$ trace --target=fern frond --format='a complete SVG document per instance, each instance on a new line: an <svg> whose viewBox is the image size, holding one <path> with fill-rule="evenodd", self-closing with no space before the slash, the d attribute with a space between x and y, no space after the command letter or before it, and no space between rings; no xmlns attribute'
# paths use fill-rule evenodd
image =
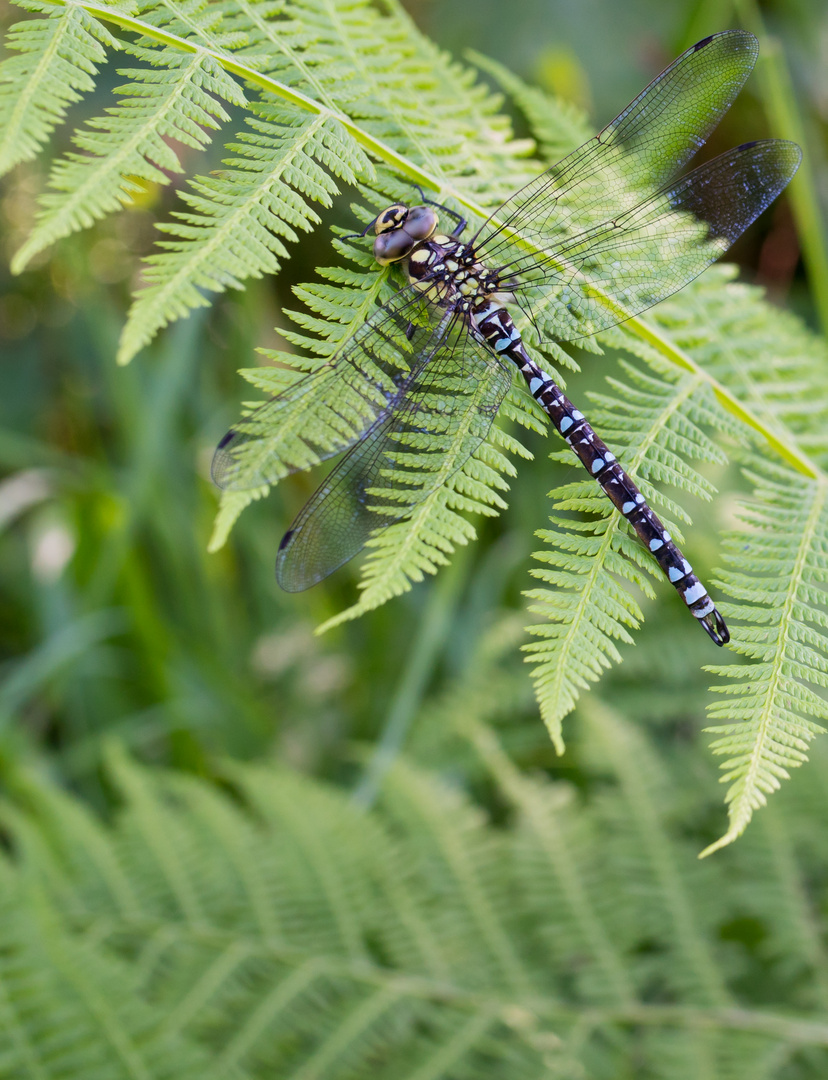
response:
<svg viewBox="0 0 828 1080"><path fill-rule="evenodd" d="M191 1039L163 1031L156 1008L137 994L138 974L134 965L97 949L93 943L61 933L59 909L38 890L31 889L5 865L0 886L0 1025L3 1035L0 1051L0 1073L5 1076L30 1076L45 1080L71 1080L82 1075L89 1080L164 1080L216 1077L209 1055Z"/></svg>
<svg viewBox="0 0 828 1080"><path fill-rule="evenodd" d="M182 172L180 159L168 140L172 139L199 150L210 142L209 132L230 118L218 99L240 106L246 102L241 89L206 52L183 54L173 49L157 50L128 45L128 51L152 67L119 70L119 74L132 80L115 91L126 95L107 115L90 120L73 138L83 154L72 153L55 163L48 183L53 190L42 196L38 223L13 260L13 272L20 272L34 255L49 244L132 202L135 195L144 192L146 182L169 184L168 172Z"/></svg>
<svg viewBox="0 0 828 1080"><path fill-rule="evenodd" d="M2 808L19 867L4 855L0 963L0 1014L14 1019L0 1057L0 1068L64 1080L77 1074L59 1066L80 1046L97 1052L84 1076L191 1076L194 1063L208 1076L253 1079L286 1075L406 1077L474 1076L492 1080L532 1080L541 1075L615 1077L631 1072L728 1080L789 1075L772 1066L804 1046L811 1066L797 1080L815 1080L824 1073L828 1035L822 1012L790 1002L788 978L774 982L746 941L726 936L741 889L762 885L749 868L741 886L725 864L699 862L674 821L685 790L638 732L604 710L591 710L584 731L582 763L601 777L601 795L580 800L569 786L518 775L489 730L471 716L457 718L512 812L496 829L463 792L404 762L390 774L377 813L360 813L344 793L272 767L233 766L224 777L233 794L198 779L139 768L118 754L110 757L110 773L124 801L114 824L102 824L69 795L36 779L15 781L19 809ZM759 908L775 938L790 908L767 897ZM822 836L808 864L812 881L821 881L828 852ZM778 888L782 873L756 831L763 869ZM814 957L794 943L792 959L810 971Z"/></svg>
<svg viewBox="0 0 828 1080"><path fill-rule="evenodd" d="M605 669L621 660L615 642L632 642L627 627L637 627L643 614L624 583L637 585L646 595L654 595L647 575L660 580L662 575L650 554L643 549L619 512L614 510L593 482L586 480L568 484L551 492L558 511L586 512L595 518L585 521L555 515L549 519L555 528L537 533L549 546L534 555L544 566L530 571L548 587L527 591L531 612L544 618L528 630L538 640L526 646L543 717L558 751L563 752L561 720L573 707L581 692L599 679ZM721 463L725 458L701 428L728 426L702 377L646 374L625 363L626 383L610 379L616 395L592 395L594 422L653 507L663 514L672 533L681 538L676 518L689 522L688 515L674 502L666 498L653 484L666 482L709 500L713 486L685 461L687 457ZM570 462L569 451L553 453L553 459Z"/></svg>
<svg viewBox="0 0 828 1080"><path fill-rule="evenodd" d="M526 140L514 140L496 98L418 33L395 0L297 0L288 7L272 0L147 0L139 6L54 0L63 12L13 31L20 55L7 62L16 82L5 102L33 136L21 151L29 156L77 94L87 92L104 48L123 49L138 59L117 106L75 134L78 152L55 164L42 218L14 266L56 237L91 223L130 200L146 182L162 182L181 165L164 134L200 149L213 129L226 122L228 101L246 110L248 131L236 137L222 173L190 182L147 269L147 285L136 301L121 348L125 360L162 326L209 302L209 296L283 264L291 242L317 222L315 203L325 207L343 183L361 182L363 221L385 200L411 197L408 181L417 181L474 220L536 170ZM674 401L688 385L699 416L681 407L669 424L670 394L635 418L624 413L625 401L638 407L636 387L618 385L598 423L649 484L668 482L703 495L706 486L685 460L712 455L698 425L729 431L743 446L754 430L766 440L762 455L778 455L810 483L824 484L828 449L828 381L825 349L792 319L769 310L752 291L727 281L728 271L715 268L683 292L604 340L644 360L657 382L670 383L665 367L685 373L671 383ZM596 524L554 519L546 533L545 588L533 594L549 621L534 644L544 714L559 748L561 717L610 664L642 615L626 585L649 590L650 560L602 509ZM370 609L438 566L473 533L460 511L496 512L511 468L501 450L520 450L501 433L418 510L420 514L379 538L367 561L362 597L342 618ZM282 373L262 369L251 379L269 394L317 367L358 332L375 297L390 294L364 252L353 269L331 272L323 283L298 290L306 307L285 337L310 359L288 358ZM554 156L582 139L582 120L489 62L480 60L530 119L539 147ZM266 490L226 495L212 541L218 547L242 508ZM578 486L559 490L568 510L598 510L598 496ZM59 55L66 92L50 85L44 63L51 47ZM566 314L551 307L535 313L541 330L566 327ZM676 504L648 489L672 519L686 520ZM822 627L814 627L812 649L821 658L828 652ZM535 426L539 417L524 397L517 420ZM541 350L561 367L571 361L560 347ZM21 0L21 6L39 14L47 10L35 0ZM768 603L761 587L752 599Z"/></svg>
<svg viewBox="0 0 828 1080"><path fill-rule="evenodd" d="M368 555L361 570L360 597L356 603L320 625L319 633L353 619L408 591L427 574L433 574L448 563L457 546L464 545L476 539L476 532L464 514L494 516L507 505L501 495L509 488L505 477L515 477L516 471L504 451L526 458L531 456L520 443L495 426L486 441L459 470L455 456L462 451L461 439L453 438L437 470L429 473L429 494L417 504L410 516L387 527L368 543ZM521 419L528 425L531 421L527 413L518 406ZM473 407L475 399L470 394L469 405Z"/></svg>
<svg viewBox="0 0 828 1080"><path fill-rule="evenodd" d="M817 722L828 719L828 664L823 651L828 620L825 616L828 526L828 483L823 478L810 482L787 469L759 462L749 476L756 486L753 502L744 503L739 513L747 528L725 539L728 559L721 583L737 601L724 609L733 616L738 650L756 662L749 665L715 665L707 669L731 682L714 688L726 697L709 708L711 718L722 722L707 730L719 736L712 744L713 753L725 757L723 781L731 783L727 795L730 823L727 833L706 851L710 852L732 841L744 831L753 813L806 758L808 743L826 729Z"/></svg>
<svg viewBox="0 0 828 1080"><path fill-rule="evenodd" d="M244 135L244 144L229 147L244 158L225 162L229 167L219 177L194 181L195 193L181 195L194 212L174 214L181 222L161 226L177 239L159 243L166 252L149 257L145 276L150 285L138 294L122 338L118 357L125 363L168 322L209 301L200 290L215 292L240 285L245 278L275 271L288 253L278 237L296 241L297 230L308 231L319 219L308 204L314 200L327 207L338 189L333 176L348 184L372 179L373 169L358 142L330 110L345 110L372 135L394 145L403 133L405 148L418 147L420 161L437 170L440 156L462 154L475 134L470 122L447 104L446 98L424 83L424 66L417 64L418 95L408 93L415 65L405 60L412 46L395 20L380 18L365 4L342 5L332 23L330 7L309 0L293 5L290 24L272 17L279 12L273 5L248 5L239 11L233 24L253 32L253 45L237 55L246 61L261 56L261 45L275 38L281 43L274 63L257 66L316 95L321 111L309 115L262 102L251 106L253 133ZM380 99L396 102L392 124L372 103ZM293 28L297 21L309 28L302 37ZM376 49L377 34L384 35L386 48Z"/></svg>
<svg viewBox="0 0 828 1080"><path fill-rule="evenodd" d="M779 437L773 449L806 475L815 473L814 464L824 466L828 460L828 342L808 330L799 319L788 312L768 304L761 289L736 281L737 267L717 263L679 294L659 305L652 313L652 320L665 329L678 349L685 351L713 379L747 407L767 432ZM646 346L632 335L625 335L624 347L641 355ZM801 456L809 455L812 463L803 470ZM720 401L727 410L729 404L720 396Z"/></svg>
<svg viewBox="0 0 828 1080"><path fill-rule="evenodd" d="M217 292L240 287L245 279L276 272L287 251L281 240L297 241L299 231L309 232L320 219L311 207L312 201L327 207L339 190L332 176L350 184L373 169L365 156L336 120L324 115L306 117L279 106L251 105L250 131L239 136L241 141L228 147L239 156L225 161L226 167L220 175L193 180L193 191L181 193L190 210L173 214L177 220L159 227L174 239L158 242L164 253L149 256L144 274L147 285L138 293L122 335L118 360L124 363L153 338L158 329L195 307L210 305L202 290Z"/></svg>
<svg viewBox="0 0 828 1080"><path fill-rule="evenodd" d="M27 1L24 5L28 10L48 13L49 17L25 21L12 26L7 33L6 48L20 54L7 58L0 66L0 176L19 163L34 158L53 129L64 119L68 107L93 90L99 65L106 61L106 49L117 49L120 45L104 26L79 7L56 9L51 3Z"/></svg>
<svg viewBox="0 0 828 1080"><path fill-rule="evenodd" d="M491 58L470 50L468 56L475 66L488 73L507 94L509 98L522 112L538 142L540 161L553 162L560 160L587 140L593 133L585 114L571 102L554 98L534 87L527 84L507 68Z"/></svg>

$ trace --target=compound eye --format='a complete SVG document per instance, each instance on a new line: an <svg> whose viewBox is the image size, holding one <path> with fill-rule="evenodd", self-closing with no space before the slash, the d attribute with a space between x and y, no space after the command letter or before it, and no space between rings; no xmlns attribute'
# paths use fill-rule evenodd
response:
<svg viewBox="0 0 828 1080"><path fill-rule="evenodd" d="M395 204L380 213L377 218L374 224L375 235L379 236L399 228L405 222L409 212L407 207L402 204Z"/></svg>
<svg viewBox="0 0 828 1080"><path fill-rule="evenodd" d="M373 253L376 260L380 265L386 265L400 260L407 256L415 245L415 241L405 232L399 229L395 231L389 231L376 237L373 246Z"/></svg>
<svg viewBox="0 0 828 1080"><path fill-rule="evenodd" d="M438 217L435 211L429 206L422 205L413 207L409 212L405 225L406 232L418 241L427 240L434 234L438 225Z"/></svg>

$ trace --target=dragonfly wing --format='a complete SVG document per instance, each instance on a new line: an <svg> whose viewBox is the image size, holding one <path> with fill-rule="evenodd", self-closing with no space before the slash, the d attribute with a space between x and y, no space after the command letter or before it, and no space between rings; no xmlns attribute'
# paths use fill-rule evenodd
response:
<svg viewBox="0 0 828 1080"><path fill-rule="evenodd" d="M525 283L515 290L515 298L534 321L541 340L552 335L570 339L597 333L636 315L682 288L716 260L779 195L796 171L802 156L798 145L781 139L744 144L710 161L664 187L629 210L561 243L554 253L538 260L534 269L525 275Z"/></svg>
<svg viewBox="0 0 828 1080"><path fill-rule="evenodd" d="M446 313L424 299L422 293L411 285L399 291L356 331L351 341L318 370L306 376L238 422L221 441L214 455L211 472L214 482L222 489L240 490L274 484L290 473L306 469L353 446L391 406L440 338Z"/></svg>
<svg viewBox="0 0 828 1080"><path fill-rule="evenodd" d="M758 52L757 38L747 32L733 29L704 39L683 53L646 87L641 94L597 135L509 198L481 229L472 242L481 260L494 269L505 264L517 275L532 266L539 250L549 252L558 246L563 237L630 209L651 191L662 186L686 164L713 131L738 94L754 66Z"/></svg>
<svg viewBox="0 0 828 1080"><path fill-rule="evenodd" d="M511 382L511 371L469 327L461 313L452 313L443 338L427 357L427 361L396 402L393 410L379 418L361 441L339 462L301 511L281 543L276 564L276 577L282 588L293 593L311 587L356 555L375 532L410 513L426 496L438 488L469 459L485 437Z"/></svg>

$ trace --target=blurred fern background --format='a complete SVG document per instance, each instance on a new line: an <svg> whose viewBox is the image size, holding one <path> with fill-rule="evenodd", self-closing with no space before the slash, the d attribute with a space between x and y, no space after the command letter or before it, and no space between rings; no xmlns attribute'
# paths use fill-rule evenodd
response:
<svg viewBox="0 0 828 1080"><path fill-rule="evenodd" d="M237 375L260 347L281 348L296 287L333 262L331 227L354 228L355 188L343 191L274 275L252 280L164 331L126 367L115 366L119 338L141 266L185 181L147 185L128 209L37 253L20 276L8 267L31 230L49 161L69 149L70 130L110 106L122 56L103 64L96 91L73 106L44 155L10 172L0 193L3 257L0 267L0 649L0 780L3 784L0 907L0 1080L187 1077L442 1078L820 1078L828 1075L828 835L825 798L828 752L821 744L738 843L700 864L696 854L723 833L722 791L704 730L710 644L677 603L642 601L647 621L567 722L567 753L557 756L539 716L523 654L527 569L548 515L547 491L575 479L575 467L549 461L550 439L532 432L522 437L536 460L519 462L503 516L477 524L478 542L459 549L448 568L392 602L319 636L313 630L354 601L356 572L350 567L303 595L282 594L272 574L278 540L317 482L299 473L242 515L224 549L206 553L218 499L208 477L212 451L249 396ZM828 12L820 0L676 2L416 0L375 5L404 34L422 34L502 93L513 133L489 116L491 145L531 134L500 67L562 100L561 117L602 126L683 48L707 34L738 24L761 37L760 67L703 153L773 134L802 142L810 159L799 182L732 251L742 273L819 335L828 329ZM694 520L687 554L705 581L722 559L716 539L745 483L734 466L714 472L724 498L712 505L685 498ZM605 390L603 361L587 356L568 393ZM221 169L220 138L203 153L177 145L188 172ZM318 4L320 20L362 4ZM2 4L4 26L28 16Z"/></svg>

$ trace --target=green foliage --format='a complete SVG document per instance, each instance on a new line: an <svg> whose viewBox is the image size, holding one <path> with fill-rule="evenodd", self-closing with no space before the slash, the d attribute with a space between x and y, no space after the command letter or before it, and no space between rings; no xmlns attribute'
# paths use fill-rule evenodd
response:
<svg viewBox="0 0 828 1080"><path fill-rule="evenodd" d="M720 860L701 864L678 824L682 803L699 789L691 769L672 773L638 732L601 707L586 713L580 749L589 772L604 779L586 800L566 784L525 778L508 759L493 732L466 710L451 730L453 758L465 746L509 808L509 824L496 828L467 796L411 762L396 763L375 813L363 813L339 791L276 766L226 766L221 790L203 780L138 767L119 752L111 754L107 775L121 805L112 824L105 824L56 786L18 774L3 815L14 855L3 858L0 1000L5 1036L0 1076L77 1077L326 1077L594 1077L644 1076L807 1080L825 1075L828 1036L824 1018L828 967L808 928L811 914L823 901L828 852L823 832L809 830L808 802L772 810L735 866ZM822 753L802 790L816 795L827 779ZM789 851L784 866L775 859L780 843Z"/></svg>
<svg viewBox="0 0 828 1080"><path fill-rule="evenodd" d="M788 770L805 761L809 741L826 730L813 719L825 717L822 692L828 683L828 665L820 649L827 622L824 609L825 547L828 524L825 482L805 480L789 470L764 464L755 480L755 505L746 505L742 514L752 528L749 545L739 533L727 537L728 564L722 580L736 601L731 608L743 624L743 651L757 662L747 667L731 665L709 668L731 682L716 688L725 698L709 708L712 719L731 722L709 729L720 737L712 744L715 753L726 756L726 778L735 781L728 794L732 826L721 842L727 842L744 829L751 815L788 776Z"/></svg>
<svg viewBox="0 0 828 1080"><path fill-rule="evenodd" d="M21 5L43 15L11 31L14 53L0 71L0 106L10 121L6 163L30 158L71 104L91 91L106 49L127 53L142 66L121 69L117 103L75 129L75 150L55 161L34 230L15 256L15 270L46 245L99 220L184 171L189 177L145 272L122 336L119 355L125 362L166 325L209 303L208 297L280 269L299 235L311 231L345 185L359 187L362 220L417 181L474 219L540 169L497 111L499 101L476 82L474 72L443 57L391 2L380 11L365 0L322 0L166 3L149 0L136 5L31 4ZM827 711L821 692L826 650L821 608L825 598L820 521L826 450L825 346L790 317L774 312L720 268L651 313L602 338L603 344L644 362L612 383L611 396L596 396L598 425L673 528L690 517L661 485L708 499L714 488L696 463L724 460L708 433L721 432L736 444L736 456L761 478L727 548L741 564L729 566L721 585L733 598L733 649L755 664L718 666L730 689L752 687L750 694L728 694L728 708L713 717L742 725L716 747L728 756L733 838L785 772L798 764ZM555 487L555 509L534 574L547 586L528 593L539 622L530 649L543 714L558 748L562 748L561 722L583 691L616 662L643 614L630 585L650 595L653 564L609 506L583 483ZM475 534L465 514L492 516L504 508L512 456L531 456L509 429L513 422L533 431L543 426L535 406L522 391L512 390L488 439L460 471L451 471L468 434L460 423L440 448L444 483L417 501L411 514L371 540L359 601L341 612L322 611L324 625L335 626L408 591ZM391 295L364 250L338 245L354 264L321 272L323 280L295 289L304 309L290 314L297 328L283 330L292 350L269 354L280 366L245 373L268 394L313 371L357 341L374 299ZM525 114L544 153L562 153L589 135L581 118L487 61L486 66ZM300 464L312 465L363 430L357 420L314 416L313 446ZM211 545L218 549L243 509L262 497L284 468L253 489L225 495ZM212 131L221 131L230 155L217 172L198 176L195 155L206 148ZM307 405L299 392L278 429L299 441ZM396 479L423 463L423 446L401 445ZM387 513L398 485L390 474L379 487L380 511ZM550 365L578 367L560 346L547 346ZM797 507L805 532L796 534L787 489L803 496ZM539 347L526 321L521 326L531 347Z"/></svg>
<svg viewBox="0 0 828 1080"><path fill-rule="evenodd" d="M6 47L21 55L5 60L0 77L0 174L4 174L20 162L33 159L55 126L64 119L68 107L94 88L94 76L106 58L106 47L117 48L118 43L103 25L79 7L72 7L63 12L55 9L51 3L30 3L20 4L32 11L49 11L51 18L27 20L10 27L6 40Z"/></svg>
<svg viewBox="0 0 828 1080"><path fill-rule="evenodd" d="M88 130L78 131L74 141L84 154L72 153L54 163L49 183L52 190L41 199L42 210L32 234L15 256L13 270L20 272L34 255L51 243L130 203L134 195L143 192L146 182L168 183L167 172L182 172L182 165L168 141L173 140L198 149L210 139L207 131L230 117L215 98L241 105L245 100L235 82L210 58L197 53L157 55L155 51L135 46L130 50L136 58L152 65L148 68L123 69L118 72L132 81L116 91L126 95L107 115L87 121Z"/></svg>
<svg viewBox="0 0 828 1080"><path fill-rule="evenodd" d="M535 554L544 567L531 572L548 587L528 591L532 612L545 618L529 630L539 640L525 647L537 669L535 676L542 713L554 742L562 753L561 720L572 710L581 690L599 679L604 669L621 660L615 641L632 642L627 626L637 627L643 617L640 608L621 582L631 582L652 598L654 591L647 577L661 578L657 567L594 483L585 478L551 491L557 513L549 519L555 528L538 534L550 547ZM684 540L675 519L688 523L689 517L674 501L666 498L653 482L672 484L710 501L713 485L685 462L687 458L723 464L724 456L702 430L722 425L724 419L702 377L668 372L660 379L624 364L627 381L610 380L614 395L590 395L596 407L590 412L598 429L605 434L627 472L636 479L647 499L680 543ZM566 517L560 512L588 514L590 519ZM558 460L566 461L565 452L557 453Z"/></svg>

